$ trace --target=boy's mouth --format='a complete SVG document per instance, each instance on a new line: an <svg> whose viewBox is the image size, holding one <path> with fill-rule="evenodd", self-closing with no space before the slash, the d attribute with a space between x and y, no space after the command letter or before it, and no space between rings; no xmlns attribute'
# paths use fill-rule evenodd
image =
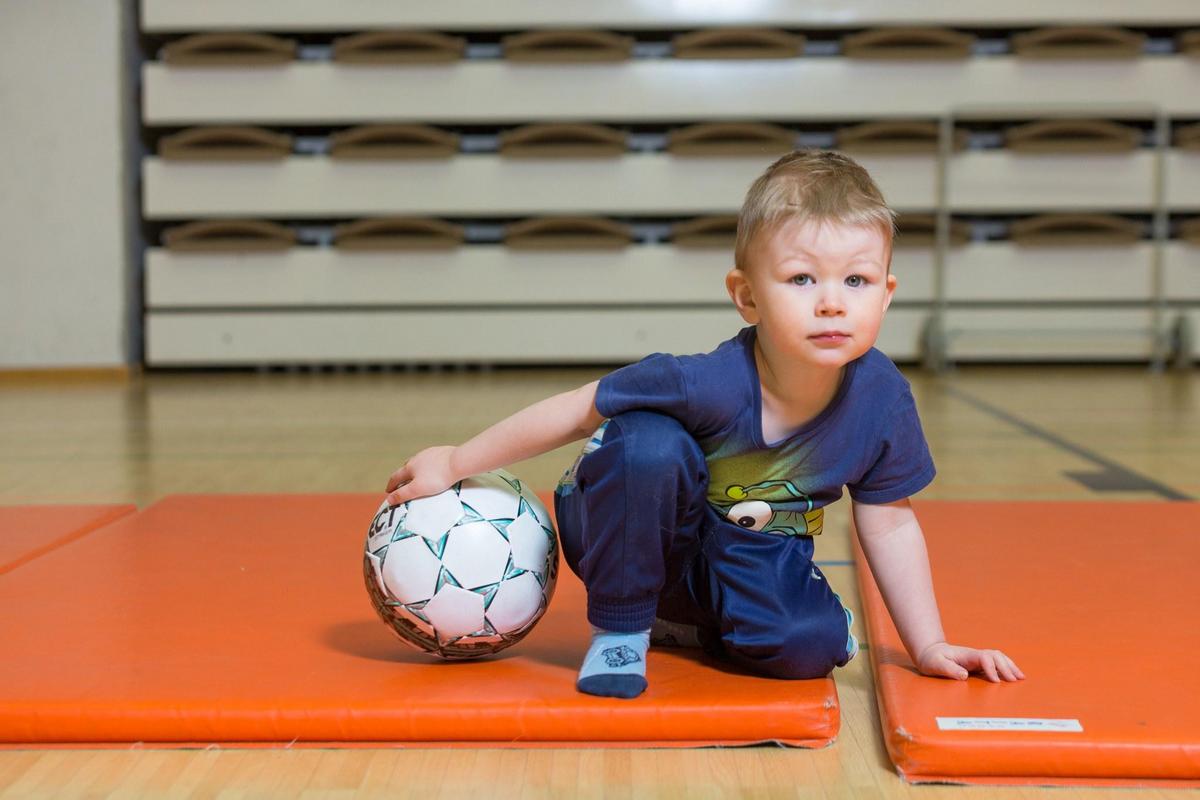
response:
<svg viewBox="0 0 1200 800"><path fill-rule="evenodd" d="M819 344L835 344L843 342L850 338L850 334L840 331L824 331L808 336L809 339Z"/></svg>

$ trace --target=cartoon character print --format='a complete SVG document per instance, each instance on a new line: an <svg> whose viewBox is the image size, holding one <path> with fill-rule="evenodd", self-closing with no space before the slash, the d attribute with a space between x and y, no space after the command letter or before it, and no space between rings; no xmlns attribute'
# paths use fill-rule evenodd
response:
<svg viewBox="0 0 1200 800"><path fill-rule="evenodd" d="M725 497L735 502L716 504L734 524L750 530L787 535L819 535L823 529L823 509L813 507L812 499L786 480L773 480L747 486L733 484L726 486L724 492Z"/></svg>
<svg viewBox="0 0 1200 800"><path fill-rule="evenodd" d="M601 651L601 655L604 659L607 666L611 668L617 668L640 662L641 658L637 651L625 645L621 645L617 647L607 648Z"/></svg>

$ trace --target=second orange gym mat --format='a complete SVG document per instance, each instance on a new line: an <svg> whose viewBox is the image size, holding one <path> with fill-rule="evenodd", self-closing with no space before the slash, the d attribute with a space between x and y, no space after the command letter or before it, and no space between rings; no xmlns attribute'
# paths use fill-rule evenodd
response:
<svg viewBox="0 0 1200 800"><path fill-rule="evenodd" d="M1200 559L1200 503L1146 503L1090 502L966 503L925 501L914 504L927 541L937 597L949 642L1004 650L1026 674L1024 682L993 684L975 675L965 682L920 676L906 653L856 542L859 577L884 736L891 757L902 777L913 782L1200 786L1200 584L1194 574Z"/></svg>
<svg viewBox="0 0 1200 800"><path fill-rule="evenodd" d="M478 662L443 662L409 649L376 617L362 582L361 555L365 534L382 495L196 496L172 496L0 576L0 643L0 742L17 745L65 743L171 745L215 743L301 746L305 744L578 745L656 745L741 744L770 741L813 747L829 744L839 728L839 709L833 680L783 681L744 675L689 650L652 650L649 659L650 689L636 701L597 698L577 693L573 684L589 639L581 584L563 565L550 610L525 640L495 656Z"/></svg>
<svg viewBox="0 0 1200 800"><path fill-rule="evenodd" d="M136 505L15 505L0 507L0 575L121 517L136 512Z"/></svg>

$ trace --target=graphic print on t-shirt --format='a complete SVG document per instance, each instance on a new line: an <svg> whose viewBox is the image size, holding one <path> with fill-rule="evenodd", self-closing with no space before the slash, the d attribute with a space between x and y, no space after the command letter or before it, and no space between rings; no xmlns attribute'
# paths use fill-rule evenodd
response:
<svg viewBox="0 0 1200 800"><path fill-rule="evenodd" d="M709 478L708 501L734 524L750 530L783 535L819 535L823 528L823 508L814 508L813 498L802 491L787 476L750 483L746 482L746 475L762 476L765 472L779 471L795 474L786 464L770 463L769 455L760 450L727 456L713 453L708 456Z"/></svg>

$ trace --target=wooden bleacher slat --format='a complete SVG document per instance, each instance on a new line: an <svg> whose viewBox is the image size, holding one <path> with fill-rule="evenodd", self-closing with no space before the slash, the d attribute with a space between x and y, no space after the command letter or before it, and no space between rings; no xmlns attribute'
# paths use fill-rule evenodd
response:
<svg viewBox="0 0 1200 800"><path fill-rule="evenodd" d="M692 158L662 153L629 153L611 158L511 158L494 155L461 155L441 160L335 160L297 155L282 161L253 163L235 162L177 163L149 156L143 162L144 213L148 220L225 216L297 218L385 215L507 216L545 213L679 215L737 213L747 186L778 155ZM1145 148L1127 153L1030 154L1001 150L959 152L953 159L948 178L949 199L958 213L1013 213L1072 209L1147 212L1153 207L1154 151ZM901 211L928 211L934 207L935 156L931 153L893 154L852 151L851 155L869 169L891 205ZM1167 163L1167 203L1172 209L1200 209L1200 152L1170 151Z"/></svg>
<svg viewBox="0 0 1200 800"><path fill-rule="evenodd" d="M878 25L955 25L967 27L1024 26L1077 23L1083 19L1095 24L1166 25L1195 23L1196 12L1193 0L1152 0L1136 4L1096 3L1092 0L1064 0L1051 4L1030 0L1014 0L1001 4L947 4L938 0L919 0L898 5L892 0L815 0L809 3L780 0L750 4L724 3L648 3L637 0L558 0L551 4L540 0L457 0L451 3L428 3L417 0L357 0L353 4L329 0L256 0L252 4L235 0L141 0L141 25L145 32L232 29L294 30L362 29L398 26L435 29L496 30L582 26L641 30L727 25L759 25L823 28L851 28Z"/></svg>
<svg viewBox="0 0 1200 800"><path fill-rule="evenodd" d="M366 216L388 214L421 215L631 214L682 215L736 212L751 181L779 155L707 158L635 153L606 159L515 159L493 155L466 155L447 160L360 160L337 162L321 157L294 157L278 164L175 164L152 157L143 161L144 213L147 219L216 216L260 216L278 218ZM934 201L932 157L879 156L861 158L877 179L892 205L901 210L932 208Z"/></svg>
<svg viewBox="0 0 1200 800"><path fill-rule="evenodd" d="M666 245L636 245L620 251L520 251L497 245L470 245L451 250L344 252L331 248L307 247L276 254L174 253L162 248L149 248L146 258L146 304L148 308L301 308L306 305L381 307L439 305L465 307L538 306L723 304L729 302L722 280L732 265L732 248L697 248ZM899 248L893 256L893 270L900 278L896 301L928 301L931 297L932 252L927 249Z"/></svg>
<svg viewBox="0 0 1200 800"><path fill-rule="evenodd" d="M455 249L342 252L331 248L299 247L283 253L173 253L161 247L146 251L146 304L148 308L209 308L302 307L306 305L382 307L436 305L483 307L553 305L719 304L726 301L722 276L732 265L732 249L639 245L616 252L562 251L526 252L495 245L472 245ZM956 302L1017 301L1115 301L1148 299L1151 291L1152 242L1143 241L1128 247L1081 247L1029 248L1002 241L977 243L951 248L947 262L947 299ZM895 300L903 304L932 301L933 254L929 248L903 247L894 251L892 269L899 279ZM1164 283L1171 298L1200 300L1200 247L1174 240L1164 248Z"/></svg>
<svg viewBox="0 0 1200 800"><path fill-rule="evenodd" d="M979 243L951 250L947 261L946 292L948 301L1028 301L1126 301L1149 300L1152 295L1151 267L1153 244L1147 240L1130 246L1052 247L1022 247L1008 241ZM1186 256L1185 245L1172 245L1177 253Z"/></svg>
<svg viewBox="0 0 1200 800"><path fill-rule="evenodd" d="M1014 213L1061 209L1124 210L1148 212L1154 205L1154 150L1143 149L1127 153L1070 153L1038 154L1000 149L962 153L954 158L948 182L949 201L957 213ZM1181 163L1179 172L1172 173L1168 183L1186 192L1191 181Z"/></svg>
<svg viewBox="0 0 1200 800"><path fill-rule="evenodd" d="M362 312L346 311L146 313L147 363L154 366L431 362L506 363L627 363L654 351L692 353L698 341L718 342L744 324L728 301L722 306L699 308L495 310L427 310ZM928 312L916 309L892 308L886 317L877 346L894 359L912 361L918 356L921 331Z"/></svg>
<svg viewBox="0 0 1200 800"><path fill-rule="evenodd" d="M947 354L951 360L990 361L1034 360L1041 361L1110 361L1121 359L1147 360L1154 355L1154 341L1150 334L1154 316L1150 309L1079 308L1025 309L950 308L945 315Z"/></svg>
<svg viewBox="0 0 1200 800"><path fill-rule="evenodd" d="M1091 99L1109 104L1156 105L1174 116L1200 116L1200 59L1172 55L1108 62L1032 61L1004 55L961 62L879 61L836 58L804 58L718 62L683 59L644 59L615 64L557 64L544 66L483 60L448 66L424 65L363 68L316 61L258 70L172 68L160 63L143 64L143 120L149 125L232 124L350 124L370 122L401 122L493 124L526 123L546 119L611 123L802 118L808 121L932 117L960 105L1009 106L1028 117L1030 107L1070 106Z"/></svg>

